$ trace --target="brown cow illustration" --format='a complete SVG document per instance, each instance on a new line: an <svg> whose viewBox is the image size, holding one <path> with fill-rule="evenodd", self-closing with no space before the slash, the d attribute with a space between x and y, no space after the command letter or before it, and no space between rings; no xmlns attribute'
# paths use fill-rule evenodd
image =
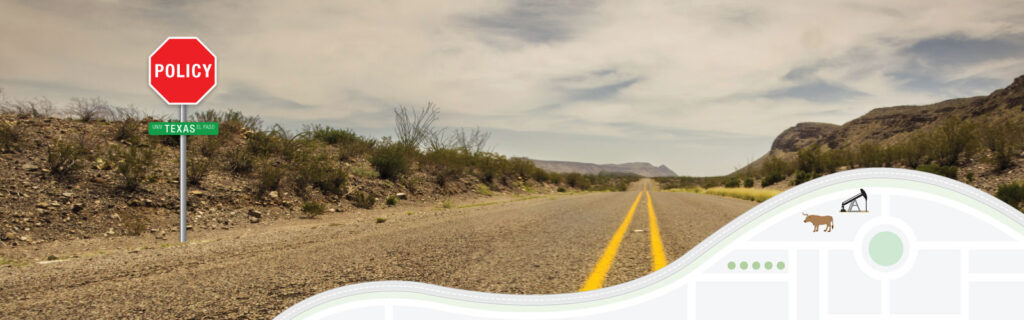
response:
<svg viewBox="0 0 1024 320"><path fill-rule="evenodd" d="M812 223L814 227L813 232L818 232L818 227L821 225L826 225L824 232L831 232L833 225L833 217L831 216L807 215L809 214L804 213L805 218L804 223Z"/></svg>

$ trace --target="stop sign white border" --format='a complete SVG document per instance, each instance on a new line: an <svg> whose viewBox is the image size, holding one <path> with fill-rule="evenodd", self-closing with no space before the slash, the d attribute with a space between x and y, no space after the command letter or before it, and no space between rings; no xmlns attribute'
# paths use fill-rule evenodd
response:
<svg viewBox="0 0 1024 320"><path fill-rule="evenodd" d="M169 105L198 105L217 85L219 73L217 69L217 56L197 37L192 36L190 37L167 37L153 52L149 57L147 63L147 83L159 97ZM193 39L200 43L201 46L214 57L214 83L198 100L193 103L171 103L152 85L152 57L158 51L169 41L174 39Z"/></svg>

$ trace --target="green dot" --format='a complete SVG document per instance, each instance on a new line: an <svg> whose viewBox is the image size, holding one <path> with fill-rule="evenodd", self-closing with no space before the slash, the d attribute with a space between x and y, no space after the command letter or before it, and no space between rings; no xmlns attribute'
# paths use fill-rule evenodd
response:
<svg viewBox="0 0 1024 320"><path fill-rule="evenodd" d="M876 234L870 239L868 250L870 256L873 261L879 265L884 266L891 266L899 262L903 254L903 244L899 236L892 232L884 231Z"/></svg>
<svg viewBox="0 0 1024 320"><path fill-rule="evenodd" d="M776 266L778 270L784 270L786 266L786 264L784 262L780 261L778 262L777 262Z"/></svg>
<svg viewBox="0 0 1024 320"><path fill-rule="evenodd" d="M768 261L764 263L764 266L766 270L770 270L774 267L773 266L772 262Z"/></svg>
<svg viewBox="0 0 1024 320"><path fill-rule="evenodd" d="M752 263L752 269L756 270L760 269L761 263L756 261Z"/></svg>
<svg viewBox="0 0 1024 320"><path fill-rule="evenodd" d="M736 266L735 262L730 261L727 266L729 270L734 270Z"/></svg>
<svg viewBox="0 0 1024 320"><path fill-rule="evenodd" d="M745 270L748 268L748 263L746 262L741 262L740 265L740 269Z"/></svg>

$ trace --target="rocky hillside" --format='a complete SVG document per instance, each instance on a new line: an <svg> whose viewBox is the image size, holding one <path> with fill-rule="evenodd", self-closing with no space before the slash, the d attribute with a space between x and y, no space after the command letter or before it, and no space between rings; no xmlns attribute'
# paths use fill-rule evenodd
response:
<svg viewBox="0 0 1024 320"><path fill-rule="evenodd" d="M603 173L614 173L635 174L644 177L672 177L677 176L676 173L664 165L656 166L646 162L638 162L618 164L599 164L564 161L556 161L536 160L531 160L540 168L548 171L562 173L600 174Z"/></svg>
<svg viewBox="0 0 1024 320"><path fill-rule="evenodd" d="M997 90L987 96L953 99L927 105L915 106L900 106L877 108L840 126L826 123L800 123L782 132L773 143L770 152L794 152L811 144L818 143L834 149L869 142L890 143L911 133L930 126L940 120L950 117L956 117L962 119L982 119L1012 117L1021 115L1024 104L1024 75L1016 79L1006 88Z"/></svg>
<svg viewBox="0 0 1024 320"><path fill-rule="evenodd" d="M770 149L773 151L788 152L795 152L801 149L824 140L833 134L837 129L842 128L838 125L825 123L811 122L804 122L796 125L785 130L775 138Z"/></svg>
<svg viewBox="0 0 1024 320"><path fill-rule="evenodd" d="M839 165L837 169L867 166L915 167L922 164L950 165L959 167L959 179L993 192L998 186L1024 178L1024 171L1020 168L1024 161L1024 146L1017 138L1024 130L1024 76L1016 78L1008 87L997 90L986 96L953 99L927 105L886 107L874 109L864 115L841 125L821 123L799 123L779 134L765 155L732 175L758 175L769 159L781 159L800 170L799 151L818 145L825 152L833 150L847 160L845 165ZM948 128L958 128L957 133L971 140L965 140L953 164L926 153L935 139L949 139L954 132L946 132ZM858 159L869 157L864 152L879 152L877 163L858 163ZM1010 154L998 166L991 163L997 152ZM907 153L922 153L920 158L907 159ZM996 129L1003 131L1004 139L999 139L1000 133L993 134ZM943 126L950 123L962 123L964 126ZM1003 127L994 128L995 123Z"/></svg>

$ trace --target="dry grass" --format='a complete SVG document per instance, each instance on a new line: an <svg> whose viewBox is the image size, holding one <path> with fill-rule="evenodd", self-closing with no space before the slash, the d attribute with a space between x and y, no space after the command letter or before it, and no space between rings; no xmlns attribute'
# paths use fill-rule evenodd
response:
<svg viewBox="0 0 1024 320"><path fill-rule="evenodd" d="M687 192L723 196L759 202L762 202L780 193L782 191L769 189L747 188L732 188L714 187L709 189L699 188L682 188L672 189L668 191Z"/></svg>

